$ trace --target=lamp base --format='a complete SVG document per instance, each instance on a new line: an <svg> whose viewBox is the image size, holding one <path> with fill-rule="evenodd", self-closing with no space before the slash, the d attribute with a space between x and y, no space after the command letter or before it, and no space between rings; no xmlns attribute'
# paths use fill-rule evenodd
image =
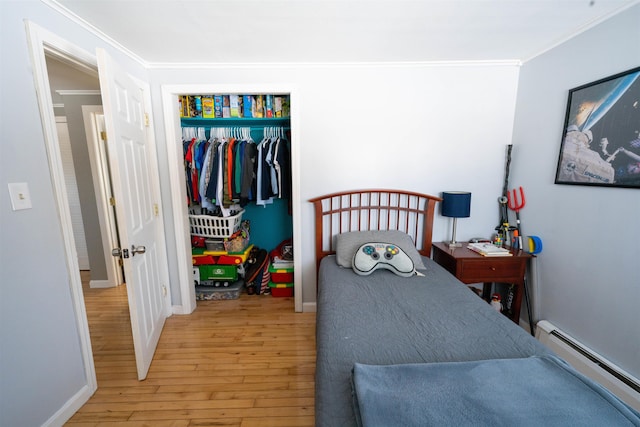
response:
<svg viewBox="0 0 640 427"><path fill-rule="evenodd" d="M457 218L455 216L453 219L453 227L452 238L450 242L449 243L449 248L451 249L459 247L463 246L462 245L461 243L456 241Z"/></svg>

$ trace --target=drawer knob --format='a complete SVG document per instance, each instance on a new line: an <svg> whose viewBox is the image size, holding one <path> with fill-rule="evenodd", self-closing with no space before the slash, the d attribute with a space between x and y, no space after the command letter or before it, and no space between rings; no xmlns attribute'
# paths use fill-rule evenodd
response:
<svg viewBox="0 0 640 427"><path fill-rule="evenodd" d="M496 271L496 268L493 266L492 266L489 268L493 271Z"/></svg>

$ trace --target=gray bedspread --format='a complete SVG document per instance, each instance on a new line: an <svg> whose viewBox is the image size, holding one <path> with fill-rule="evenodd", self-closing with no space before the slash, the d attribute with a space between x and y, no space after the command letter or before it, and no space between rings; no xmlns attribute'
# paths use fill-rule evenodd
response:
<svg viewBox="0 0 640 427"><path fill-rule="evenodd" d="M331 255L321 262L318 285L316 337L317 341L315 409L317 427L357 426L352 404L351 374L355 363L381 365L434 362L467 361L523 357L550 354L549 350L504 316L498 313L449 273L430 259L423 258L426 268L424 277L401 278L388 271L377 271L369 276L358 276L350 269L339 267Z"/></svg>
<svg viewBox="0 0 640 427"><path fill-rule="evenodd" d="M554 356L533 356L519 359L497 359L468 362L452 362L377 366L356 364L353 373L355 409L359 424L365 427L480 426L557 427L574 426L640 426L640 415L601 386L579 373L565 362Z"/></svg>

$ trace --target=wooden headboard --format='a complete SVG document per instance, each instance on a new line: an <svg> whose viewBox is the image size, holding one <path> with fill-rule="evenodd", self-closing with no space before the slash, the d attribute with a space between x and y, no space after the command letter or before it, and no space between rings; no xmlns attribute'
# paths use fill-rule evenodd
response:
<svg viewBox="0 0 640 427"><path fill-rule="evenodd" d="M323 257L335 253L335 236L341 233L351 231L386 230L397 230L405 232L413 239L419 252L424 256L431 256L433 223L436 202L442 201L440 197L424 194L399 190L370 189L339 192L311 199L315 210L315 238L316 268L319 268L320 262Z"/></svg>

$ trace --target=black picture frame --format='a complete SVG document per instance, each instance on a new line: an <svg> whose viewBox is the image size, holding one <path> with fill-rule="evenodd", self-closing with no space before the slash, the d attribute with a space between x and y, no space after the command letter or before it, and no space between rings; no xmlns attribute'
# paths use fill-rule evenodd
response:
<svg viewBox="0 0 640 427"><path fill-rule="evenodd" d="M633 188L640 188L640 66L569 90L566 112L555 178L555 184Z"/></svg>

